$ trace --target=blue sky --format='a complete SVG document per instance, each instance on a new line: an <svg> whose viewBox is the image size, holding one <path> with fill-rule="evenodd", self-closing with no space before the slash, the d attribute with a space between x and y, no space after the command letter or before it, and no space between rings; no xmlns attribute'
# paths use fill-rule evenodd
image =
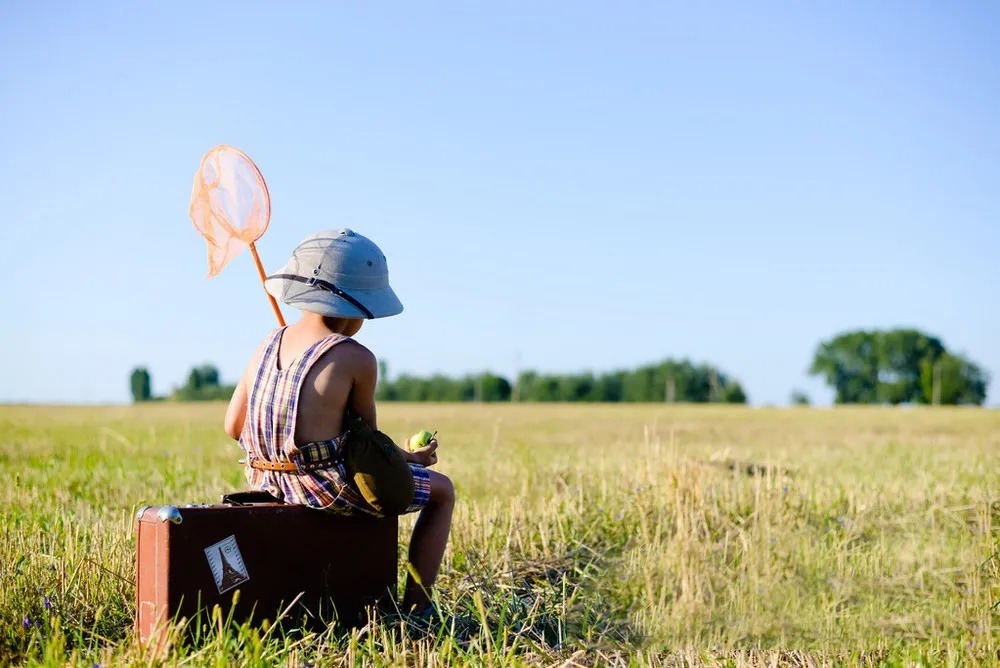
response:
<svg viewBox="0 0 1000 668"><path fill-rule="evenodd" d="M209 281L204 246L186 215L192 178L204 151L222 142L244 149L262 169L272 196L272 226L258 246L266 267L276 270L307 233L349 226L377 241L388 257L391 279L406 308L402 316L368 323L358 336L397 373L610 370L675 356L710 361L744 382L753 404L785 403L793 387L829 403L832 393L805 373L817 342L847 328L906 326L922 328L987 368L994 377L989 403L1000 402L1000 5L985 2L723 3L182 3L0 4L0 262L5 326L0 331L0 401L125 402L131 368L148 365L158 394L182 383L191 365L212 361L232 381L274 322L246 252Z"/></svg>

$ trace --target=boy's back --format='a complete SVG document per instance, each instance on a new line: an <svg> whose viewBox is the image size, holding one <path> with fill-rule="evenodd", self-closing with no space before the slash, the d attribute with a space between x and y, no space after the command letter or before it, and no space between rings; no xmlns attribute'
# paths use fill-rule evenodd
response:
<svg viewBox="0 0 1000 668"><path fill-rule="evenodd" d="M377 380L377 363L373 354L361 344L342 333L333 333L344 339L324 352L306 372L300 390L294 439L297 444L333 439L343 433L343 417L348 406L370 424L374 424L374 391ZM277 357L278 367L284 369L316 344L331 336L331 332L325 328L320 330L300 322L286 328L281 334ZM250 387L259 362L260 350L247 371L246 384Z"/></svg>
<svg viewBox="0 0 1000 668"><path fill-rule="evenodd" d="M345 409L350 407L370 424L374 424L374 392L376 383L377 365L374 354L352 338L330 348L308 371L303 382L299 398L295 437L296 443L305 443L335 438L344 432L342 426ZM284 365L285 361L294 359L324 337L308 331L293 331L285 329L279 350L279 364ZM351 399L369 397L363 406L353 405Z"/></svg>

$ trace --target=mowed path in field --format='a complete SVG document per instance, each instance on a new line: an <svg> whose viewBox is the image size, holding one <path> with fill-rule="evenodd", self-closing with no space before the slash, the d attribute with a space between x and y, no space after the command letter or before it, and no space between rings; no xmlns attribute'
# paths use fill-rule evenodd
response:
<svg viewBox="0 0 1000 668"><path fill-rule="evenodd" d="M450 405L388 404L380 406L380 427L399 441L420 428L439 431L440 469L454 478L460 499L440 584L441 603L451 614L479 619L480 631L468 631L463 648L474 647L486 629L514 640L514 656L549 660L577 651L608 652L694 647L720 651L743 648L868 649L916 648L979 657L995 652L1000 619L1000 441L1000 412L968 409L759 409L719 406L608 405ZM163 404L128 407L0 407L0 658L20 660L45 646L44 633L56 619L74 644L122 658L132 656L129 635L133 609L134 512L139 506L211 502L223 492L242 489L241 452L220 430L224 404ZM402 548L413 521L403 520Z"/></svg>

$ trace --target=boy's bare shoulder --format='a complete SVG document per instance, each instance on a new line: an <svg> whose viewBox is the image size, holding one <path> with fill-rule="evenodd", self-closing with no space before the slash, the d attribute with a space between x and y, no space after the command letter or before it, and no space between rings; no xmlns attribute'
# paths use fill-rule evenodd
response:
<svg viewBox="0 0 1000 668"><path fill-rule="evenodd" d="M365 346L351 337L339 344L334 349L342 349L342 353L349 359L366 368L368 367L377 368L377 359L373 352Z"/></svg>
<svg viewBox="0 0 1000 668"><path fill-rule="evenodd" d="M335 365L342 371L347 370L352 376L361 377L371 374L377 373L377 360L375 356L367 347L353 339L349 338L329 349L314 365L320 368Z"/></svg>

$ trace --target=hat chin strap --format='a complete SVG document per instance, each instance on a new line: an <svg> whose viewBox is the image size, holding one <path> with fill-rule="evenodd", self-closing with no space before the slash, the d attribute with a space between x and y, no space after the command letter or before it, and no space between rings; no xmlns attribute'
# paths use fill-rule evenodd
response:
<svg viewBox="0 0 1000 668"><path fill-rule="evenodd" d="M291 280L320 288L333 294L343 299L362 312L367 320L376 318L363 304L350 295L331 283L314 277L308 278L291 274L277 274L270 277L273 278Z"/></svg>

